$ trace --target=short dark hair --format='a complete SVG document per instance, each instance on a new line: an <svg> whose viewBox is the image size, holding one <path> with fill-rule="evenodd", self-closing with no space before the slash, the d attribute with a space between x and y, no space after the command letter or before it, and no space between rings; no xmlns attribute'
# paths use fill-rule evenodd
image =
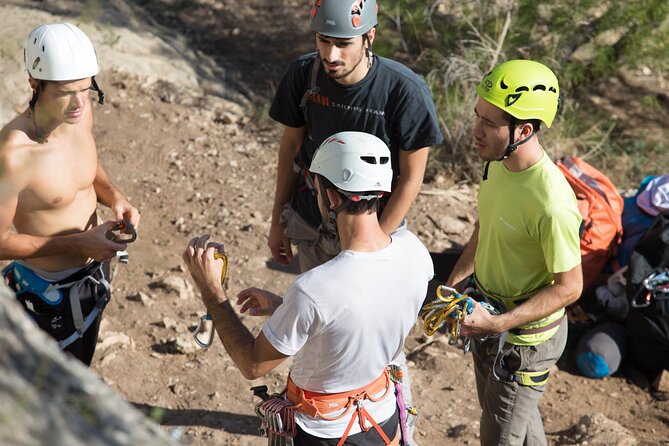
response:
<svg viewBox="0 0 669 446"><path fill-rule="evenodd" d="M516 126L528 123L531 124L535 133L540 131L542 121L539 119L529 119L523 120L516 118L506 111L503 110L505 116L505 120L510 124L513 122Z"/></svg>
<svg viewBox="0 0 669 446"><path fill-rule="evenodd" d="M345 195L341 193L339 189L335 185L322 175L319 175L319 182L327 189L332 189L344 199L347 202L341 210L350 215L360 215L366 213L370 214L378 211L380 197L368 200L362 199L364 200L354 201ZM369 195L374 194L374 192L361 192L360 195ZM382 192L378 193L382 195Z"/></svg>
<svg viewBox="0 0 669 446"><path fill-rule="evenodd" d="M36 78L37 83L37 87L34 91L33 89L33 94L29 102L29 106L31 110L33 110L38 100L40 91L44 90L49 81L43 80L37 80Z"/></svg>

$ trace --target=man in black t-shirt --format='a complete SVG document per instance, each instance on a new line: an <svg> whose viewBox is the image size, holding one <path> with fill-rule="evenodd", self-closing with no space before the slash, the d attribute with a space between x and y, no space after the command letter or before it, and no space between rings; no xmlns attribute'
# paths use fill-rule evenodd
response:
<svg viewBox="0 0 669 446"><path fill-rule="evenodd" d="M316 148L329 136L340 131L363 131L381 138L391 149L394 180L392 196L383 201L379 216L382 229L390 234L403 225L404 219L422 184L429 147L443 141L430 91L423 80L402 64L372 54L371 49L375 36L377 21L376 0L359 0L353 3L330 0L318 0L312 8L310 26L316 34L317 52L303 56L291 63L280 82L269 113L272 118L285 126L280 144L276 187L268 245L277 263L286 264L292 260L291 242L298 246L300 269L304 272L327 261L339 253L340 247L336 236L320 226L321 220L307 169Z"/></svg>
<svg viewBox="0 0 669 446"><path fill-rule="evenodd" d="M443 141L430 91L422 79L402 64L372 54L371 48L375 38L377 19L377 0L358 0L347 2L336 0L316 0L311 12L310 26L316 35L317 52L303 56L291 63L280 82L269 113L270 117L285 126L279 149L276 187L268 245L277 263L286 264L292 260L291 243L298 245L300 270L304 272L335 257L341 250L338 237L330 224L323 225L308 169L314 152L326 138L341 131L359 131L377 135L390 149L394 179L390 198L383 197L378 214L381 228L389 234L405 226L404 219L422 184L428 155L428 147ZM402 390L404 405L412 407L411 383L404 353L400 352L394 363L402 368L404 376ZM403 444L415 444L412 439L413 430L409 423L403 423L408 432Z"/></svg>

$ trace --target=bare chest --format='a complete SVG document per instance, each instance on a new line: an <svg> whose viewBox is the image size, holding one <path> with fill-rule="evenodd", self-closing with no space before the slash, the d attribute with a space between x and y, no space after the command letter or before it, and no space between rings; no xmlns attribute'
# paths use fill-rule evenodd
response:
<svg viewBox="0 0 669 446"><path fill-rule="evenodd" d="M95 146L92 136L81 136L59 141L49 141L50 146L35 168L30 185L19 194L18 211L29 212L62 208L74 204L82 194L89 195L96 175L97 167L97 155Z"/></svg>

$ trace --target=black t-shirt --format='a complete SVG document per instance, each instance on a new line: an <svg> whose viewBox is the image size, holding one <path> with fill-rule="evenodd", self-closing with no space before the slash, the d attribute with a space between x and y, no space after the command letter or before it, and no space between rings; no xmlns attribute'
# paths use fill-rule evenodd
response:
<svg viewBox="0 0 669 446"><path fill-rule="evenodd" d="M395 177L399 176L399 150L413 150L437 144L443 141L430 91L424 81L410 69L399 63L376 55L371 69L364 79L352 86L342 86L330 78L320 66L317 77L318 94L308 95L305 107L300 107L304 94L310 89L310 77L316 53L303 56L291 63L280 82L269 113L271 118L289 127L301 127L307 125L307 134L301 148L297 161L299 165L308 167L314 152L327 137L342 131L363 131L377 136L389 146L392 157L392 166ZM299 187L293 195L292 205L303 218L316 228L321 221L315 197L303 187Z"/></svg>

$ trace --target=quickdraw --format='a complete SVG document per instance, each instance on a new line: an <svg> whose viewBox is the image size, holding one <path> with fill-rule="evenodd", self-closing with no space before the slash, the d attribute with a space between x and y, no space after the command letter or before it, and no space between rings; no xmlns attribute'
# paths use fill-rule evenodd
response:
<svg viewBox="0 0 669 446"><path fill-rule="evenodd" d="M472 300L467 293L470 289L467 289L464 294L460 294L453 288L441 285L436 290L437 299L423 306L420 315L424 322L424 330L427 335L431 336L444 325L447 325L447 330L450 334L449 344L453 345L457 342L460 336L460 330L462 322L467 314L471 313L473 306ZM450 294L446 298L441 290L447 290Z"/></svg>
<svg viewBox="0 0 669 446"><path fill-rule="evenodd" d="M460 334L461 328L466 316L472 312L474 299L470 297L470 293L475 292L474 288L468 288L461 294L456 289L441 284L436 291L437 299L423 306L420 316L424 322L424 330L427 335L431 336L443 326L446 326L446 330L449 335L449 345L457 345L461 336ZM500 313L491 305L486 302L478 302L492 314ZM464 352L466 353L469 349L471 339L467 338L464 341ZM445 296L444 291L450 293Z"/></svg>
<svg viewBox="0 0 669 446"><path fill-rule="evenodd" d="M297 429L294 417L298 406L293 404L285 399L282 394L275 394L269 395L267 392L267 386L263 385L250 388L256 397L262 398L260 402L255 405L255 414L261 419L260 434L268 437L268 446L293 446L295 437L297 433Z"/></svg>
<svg viewBox="0 0 669 446"><path fill-rule="evenodd" d="M215 334L215 329L211 313L208 310L205 315L201 316L197 326L193 333L193 337L196 344L201 348L206 350L212 345ZM223 287L227 276L227 270L228 260L226 254L223 252L217 252L214 256L215 259L223 259L220 281Z"/></svg>

